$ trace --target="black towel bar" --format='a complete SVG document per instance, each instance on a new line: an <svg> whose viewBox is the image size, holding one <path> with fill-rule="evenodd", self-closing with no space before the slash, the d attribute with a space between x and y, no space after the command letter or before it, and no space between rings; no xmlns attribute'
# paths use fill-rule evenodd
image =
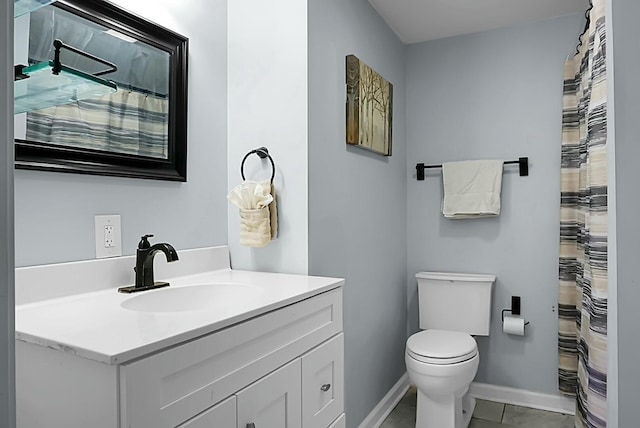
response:
<svg viewBox="0 0 640 428"><path fill-rule="evenodd" d="M521 157L517 160L509 161L505 161L504 164L519 164L519 176L528 176L528 169L529 171L528 162L528 157ZM418 163L416 166L417 180L421 181L425 179L425 175L424 170L434 168L441 168L443 165L426 165L423 163Z"/></svg>

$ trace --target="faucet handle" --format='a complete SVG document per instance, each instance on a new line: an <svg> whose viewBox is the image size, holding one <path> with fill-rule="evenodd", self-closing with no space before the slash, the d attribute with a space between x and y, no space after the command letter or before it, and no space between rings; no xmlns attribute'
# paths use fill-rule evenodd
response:
<svg viewBox="0 0 640 428"><path fill-rule="evenodd" d="M138 249L147 249L151 247L151 245L148 240L148 238L155 236L152 234L148 234L143 236L142 236L140 241L138 245Z"/></svg>

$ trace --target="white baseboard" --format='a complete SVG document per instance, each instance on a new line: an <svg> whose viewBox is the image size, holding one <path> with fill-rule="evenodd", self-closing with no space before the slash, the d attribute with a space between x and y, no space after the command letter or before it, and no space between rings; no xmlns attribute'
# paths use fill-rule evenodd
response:
<svg viewBox="0 0 640 428"><path fill-rule="evenodd" d="M473 397L481 399L516 405L543 410L574 415L575 413L575 399L567 396L542 393L507 387L488 384L473 382L470 386L469 392Z"/></svg>
<svg viewBox="0 0 640 428"><path fill-rule="evenodd" d="M378 404L362 422L357 428L378 428L392 411L406 393L410 386L409 378L406 372L396 383Z"/></svg>
<svg viewBox="0 0 640 428"><path fill-rule="evenodd" d="M558 394L547 394L502 386L473 382L470 386L469 393L476 398L554 412L575 415L575 399ZM407 373L405 373L361 423L357 428L379 428L398 403L405 395L411 384Z"/></svg>

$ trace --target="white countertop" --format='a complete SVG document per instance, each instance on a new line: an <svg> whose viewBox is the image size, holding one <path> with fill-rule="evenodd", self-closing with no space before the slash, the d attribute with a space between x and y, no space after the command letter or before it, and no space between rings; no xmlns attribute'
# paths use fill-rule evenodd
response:
<svg viewBox="0 0 640 428"><path fill-rule="evenodd" d="M223 283L249 284L260 288L254 297L229 306L219 301L213 309L177 312L144 312L127 309L120 305L125 301L145 293L161 292L167 288L130 294L118 293L115 288L57 298L16 306L15 319L16 340L36 344L112 365L120 364L180 343L187 341L341 286L344 279L223 269L170 279L170 289L200 284Z"/></svg>

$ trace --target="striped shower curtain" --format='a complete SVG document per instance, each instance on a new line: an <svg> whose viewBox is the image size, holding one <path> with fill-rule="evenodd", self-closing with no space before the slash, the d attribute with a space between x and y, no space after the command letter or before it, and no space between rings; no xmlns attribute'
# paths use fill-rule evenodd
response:
<svg viewBox="0 0 640 428"><path fill-rule="evenodd" d="M129 154L164 159L168 158L168 116L169 102L168 98L119 88L118 91L98 98L86 99L27 113L27 123L26 140L52 143L60 146L99 150L115 153Z"/></svg>
<svg viewBox="0 0 640 428"><path fill-rule="evenodd" d="M559 284L559 387L562 392L576 396L575 427L607 427L607 293L608 285L607 262L607 176L608 172L607 149L607 97L605 31L605 0L593 0L588 16L588 25L576 55L565 63L563 110L563 126L561 172L561 204Z"/></svg>

